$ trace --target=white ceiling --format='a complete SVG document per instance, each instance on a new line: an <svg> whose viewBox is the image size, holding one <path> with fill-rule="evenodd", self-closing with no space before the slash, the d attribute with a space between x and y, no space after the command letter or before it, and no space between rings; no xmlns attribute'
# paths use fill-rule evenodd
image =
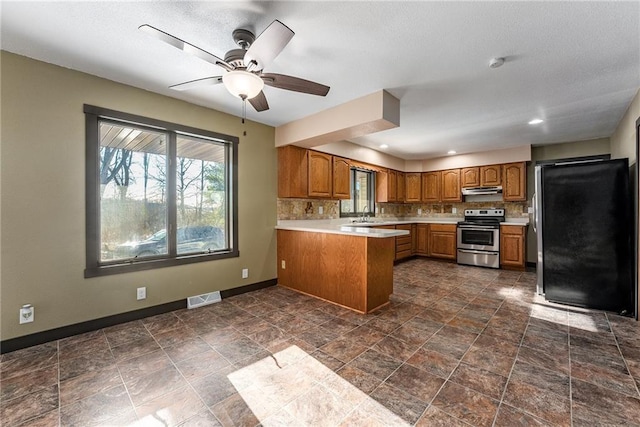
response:
<svg viewBox="0 0 640 427"><path fill-rule="evenodd" d="M371 1L309 2L211 2L1 2L1 49L184 100L240 116L242 104L220 85L180 92L168 89L169 85L204 77L222 74L223 70L154 39L136 28L145 22L222 57L226 51L236 47L230 35L234 28L248 28L258 34L277 18L297 34L266 71L288 74L329 85L332 89L325 98L265 87L271 110L259 113L248 107L247 118L273 126L283 124L385 88L401 100L401 127L355 139L355 143L374 148L386 142L388 153L406 159L440 157L451 149L464 153L531 144L546 144L610 136L640 86L640 2L377 2ZM503 67L491 70L487 65L492 57L506 57ZM535 127L526 123L537 116L546 122Z"/></svg>

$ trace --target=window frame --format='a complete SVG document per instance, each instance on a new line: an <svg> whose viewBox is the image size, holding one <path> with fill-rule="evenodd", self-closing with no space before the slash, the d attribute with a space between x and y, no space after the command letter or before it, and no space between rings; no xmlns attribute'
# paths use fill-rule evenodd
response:
<svg viewBox="0 0 640 427"><path fill-rule="evenodd" d="M85 278L148 270L160 268L235 257L239 257L238 240L238 137L191 127L156 119L85 104L83 109L85 114L86 149L85 156L85 170L86 186L85 190L86 210L86 267L84 271ZM99 175L100 169L100 148L99 123L103 120L110 121L156 132L166 132L168 145L167 160L167 224L168 254L138 260L128 259L119 262L101 262L100 257L101 228L100 183ZM227 159L226 191L227 195L227 230L231 235L228 240L230 245L229 250L212 253L203 253L178 255L176 238L177 220L176 180L177 138L179 134L207 139L214 139L223 143L231 159Z"/></svg>
<svg viewBox="0 0 640 427"><path fill-rule="evenodd" d="M356 176L357 172L364 172L370 174L369 191L368 198L369 202L368 206L369 210L366 214L371 217L375 217L376 176L376 171L359 167L350 167L350 196L349 200L353 203L354 208L354 212L342 212L342 200L340 200L339 209L339 216L342 218L351 218L363 216L363 212L358 210L357 204L355 200L355 190Z"/></svg>

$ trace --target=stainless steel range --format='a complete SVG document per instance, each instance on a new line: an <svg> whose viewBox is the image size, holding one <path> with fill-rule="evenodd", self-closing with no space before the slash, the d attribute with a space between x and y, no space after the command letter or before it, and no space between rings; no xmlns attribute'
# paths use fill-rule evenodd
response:
<svg viewBox="0 0 640 427"><path fill-rule="evenodd" d="M499 268L500 232L500 223L505 220L504 209L471 209L465 210L465 220L457 223L457 263L462 264L495 268Z"/></svg>

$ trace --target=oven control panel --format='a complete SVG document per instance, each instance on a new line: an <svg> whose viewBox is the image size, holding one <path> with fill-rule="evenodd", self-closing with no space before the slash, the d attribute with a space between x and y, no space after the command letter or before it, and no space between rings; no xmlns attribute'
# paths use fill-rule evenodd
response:
<svg viewBox="0 0 640 427"><path fill-rule="evenodd" d="M467 209L464 211L464 215L467 216L477 217L481 216L494 217L504 217L504 209L496 209L492 208L490 209Z"/></svg>

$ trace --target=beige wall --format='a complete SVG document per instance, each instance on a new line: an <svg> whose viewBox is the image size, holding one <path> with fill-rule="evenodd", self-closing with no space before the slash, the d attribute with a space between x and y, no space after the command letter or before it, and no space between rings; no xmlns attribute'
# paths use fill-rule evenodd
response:
<svg viewBox="0 0 640 427"><path fill-rule="evenodd" d="M637 162L636 155L636 131L636 122L640 117L640 89L635 96L625 114L619 123L615 131L611 137L611 152L613 158L621 158L628 157L631 165ZM636 214L639 210L638 204L639 196L638 192L639 184L636 180L633 190L634 196L633 203L636 208ZM636 232L640 233L640 222L637 217ZM640 307L640 291L636 294L638 299L636 307ZM640 252L638 252L639 259L637 260L636 271L640 262ZM636 168L632 168L632 171L637 171L637 163ZM636 237L640 240L640 234ZM636 311L636 319L639 315Z"/></svg>
<svg viewBox="0 0 640 427"><path fill-rule="evenodd" d="M550 160L577 157L610 154L610 142L609 138L601 138L592 140L580 141L532 147L531 156L531 162L528 166L527 171L527 192L529 201L533 197L535 185L534 178L535 180L534 167L537 160ZM533 227L529 225L527 236L527 262L536 262L537 254L537 247L536 236L533 231Z"/></svg>
<svg viewBox="0 0 640 427"><path fill-rule="evenodd" d="M499 164L515 162L531 161L531 145L522 146L498 150L482 151L474 153L462 154L424 160L422 162L422 171L425 172L451 169Z"/></svg>
<svg viewBox="0 0 640 427"><path fill-rule="evenodd" d="M1 312L0 339L4 340L67 325L174 301L206 292L227 289L276 278L275 238L277 179L273 128L250 122L243 127L240 118L85 74L2 52L1 61L2 91L0 195L2 209L0 219L0 258L2 265L0 276ZM140 272L84 279L85 257L85 130L83 108L84 103L227 134L239 136L239 243L240 257ZM35 306L35 323L18 325L18 309L27 302ZM140 286L147 286L147 300L135 301L136 289ZM249 279L241 279L241 268L249 268Z"/></svg>
<svg viewBox="0 0 640 427"><path fill-rule="evenodd" d="M611 138L611 150L612 158L629 158L630 165L636 162L636 121L640 116L640 90L639 90L617 127Z"/></svg>

